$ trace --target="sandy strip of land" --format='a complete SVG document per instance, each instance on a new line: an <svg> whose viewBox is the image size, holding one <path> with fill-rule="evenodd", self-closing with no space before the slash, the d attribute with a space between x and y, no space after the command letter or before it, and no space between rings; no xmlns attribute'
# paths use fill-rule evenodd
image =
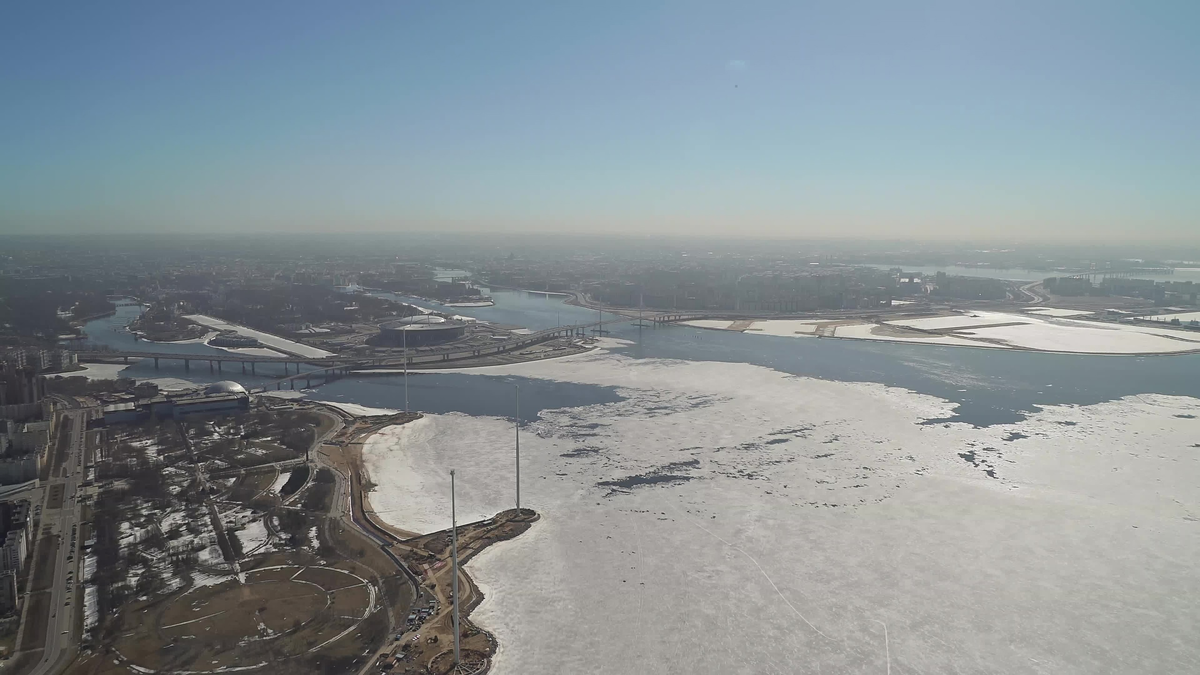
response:
<svg viewBox="0 0 1200 675"><path fill-rule="evenodd" d="M169 341L164 340L160 341L153 340L142 337L141 333L136 331L129 331L138 335L141 341L153 344L172 344L176 345L187 344L196 344L207 343L208 340L219 334L216 330L207 333L203 336L189 339Z"/></svg>
<svg viewBox="0 0 1200 675"><path fill-rule="evenodd" d="M811 336L949 346L1013 349L1053 352L1107 355L1144 355L1200 352L1200 332L1154 326L1072 319L1088 312L1050 308L1046 308L1039 314L983 311L888 321L878 324L859 321L779 320L754 320L741 333L791 337ZM721 330L737 330L744 322L697 320L683 323L688 326Z"/></svg>
<svg viewBox="0 0 1200 675"><path fill-rule="evenodd" d="M1044 307L1038 307L1026 310L1027 313L1034 314L1041 316L1064 317L1072 317L1094 315L1094 311L1065 309Z"/></svg>
<svg viewBox="0 0 1200 675"><path fill-rule="evenodd" d="M264 345L283 352L303 357L323 358L334 355L330 352L274 335L222 320L211 316L197 314L183 317L210 328L220 331L232 331L245 336L254 338Z"/></svg>
<svg viewBox="0 0 1200 675"><path fill-rule="evenodd" d="M945 335L911 333L905 334L895 330L890 330L888 325L864 324L838 326L832 337L851 339L930 344L935 345L966 347L982 347L1005 348L1003 345L991 344L980 341Z"/></svg>

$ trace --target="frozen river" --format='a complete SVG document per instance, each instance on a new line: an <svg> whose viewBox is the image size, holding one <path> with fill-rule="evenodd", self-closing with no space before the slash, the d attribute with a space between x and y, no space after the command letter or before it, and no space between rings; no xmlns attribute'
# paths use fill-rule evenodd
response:
<svg viewBox="0 0 1200 675"><path fill-rule="evenodd" d="M544 515L530 533L487 551L468 566L488 597L475 615L501 642L495 673L692 673L1195 672L1200 654L1191 636L1200 618L1200 575L1192 564L1200 551L1200 401L1190 397L1143 395L1089 405L1053 405L1011 424L926 423L952 416L954 403L888 386L798 377L756 365L631 357L611 351L560 362L543 362L488 370L546 380L618 388L623 400L546 410L523 433L523 500ZM448 526L448 469L458 469L460 518L484 517L513 504L511 421L494 417L435 415L379 435L367 449L377 511L398 526L426 531Z"/></svg>

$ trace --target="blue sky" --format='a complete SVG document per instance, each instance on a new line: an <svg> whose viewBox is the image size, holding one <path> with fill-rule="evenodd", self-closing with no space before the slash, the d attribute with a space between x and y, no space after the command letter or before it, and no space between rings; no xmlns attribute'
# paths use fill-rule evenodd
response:
<svg viewBox="0 0 1200 675"><path fill-rule="evenodd" d="M591 231L788 236L859 236L1200 239L1200 2L1023 1L639 2L137 2L90 3L7 3L0 11L0 232L93 231Z"/></svg>

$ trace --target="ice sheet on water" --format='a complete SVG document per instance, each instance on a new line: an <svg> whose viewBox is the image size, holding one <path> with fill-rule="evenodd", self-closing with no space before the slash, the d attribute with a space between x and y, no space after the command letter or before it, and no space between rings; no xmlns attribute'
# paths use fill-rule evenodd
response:
<svg viewBox="0 0 1200 675"><path fill-rule="evenodd" d="M1193 447L1200 424L1200 400L1146 395L1085 407L1050 407L1018 424L988 427L919 424L948 414L951 403L889 387L805 379L749 365L629 359L609 353L572 360L495 369L527 376L622 387L623 402L544 412L522 437L523 502L544 515L528 534L485 551L468 566L488 595L476 616L500 641L495 673L760 672L917 672L1170 672L1200 657L1188 627L1200 620L1200 609L1185 591L1198 583L1192 562L1200 555L1200 453ZM417 423L389 430L368 444L366 455L376 490L371 499L382 518L407 529L439 529L449 525L449 467L457 468L460 522L511 507L513 471L507 420L431 414ZM615 492L599 483L661 471L669 465L688 481L641 484Z"/></svg>

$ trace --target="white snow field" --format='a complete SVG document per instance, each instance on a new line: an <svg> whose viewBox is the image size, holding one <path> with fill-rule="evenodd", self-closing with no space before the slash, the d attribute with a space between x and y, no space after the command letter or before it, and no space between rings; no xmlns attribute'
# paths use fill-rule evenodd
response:
<svg viewBox="0 0 1200 675"><path fill-rule="evenodd" d="M488 549L467 566L487 597L473 616L499 639L496 675L675 673L724 675L730 673L1180 673L1200 671L1200 602L1200 403L1198 399L1144 395L1096 405L1048 407L1019 424L978 428L963 424L920 424L950 413L950 402L904 390L797 377L746 364L631 359L603 351L572 360L490 368L486 372L622 387L623 402L544 412L522 432L522 500L543 516L527 534ZM363 450L376 489L370 500L381 517L404 529L427 531L449 526L449 469L456 468L460 523L513 506L512 425L507 419L431 414L414 424L383 430Z"/></svg>
<svg viewBox="0 0 1200 675"><path fill-rule="evenodd" d="M693 320L680 322L680 324L700 328L719 330L731 330L741 332L790 337L794 337L803 335L810 336L815 334L818 326L829 321L813 320L801 320L774 319L770 320L759 320L751 322L743 322L749 327L733 328L738 322L727 320Z"/></svg>
<svg viewBox="0 0 1200 675"><path fill-rule="evenodd" d="M721 330L725 330L730 328L734 322L730 320L692 320L679 322L684 325L701 328Z"/></svg>
<svg viewBox="0 0 1200 675"><path fill-rule="evenodd" d="M891 325L927 330L953 329L953 336L970 341L977 337L981 346L988 346L986 340L1000 342L992 346L1009 346L1043 351L1103 354L1146 354L1200 351L1200 333L1147 326L981 311L968 314L893 321L885 322ZM839 329L835 335L842 338L843 332Z"/></svg>
<svg viewBox="0 0 1200 675"><path fill-rule="evenodd" d="M967 314L960 314L912 319L905 319L886 321L890 325L908 327L925 330L957 329L968 327L1017 322L1031 322L1036 321L1035 317L995 312L975 311Z"/></svg>
<svg viewBox="0 0 1200 675"><path fill-rule="evenodd" d="M238 348L228 347L222 347L215 345L207 345L211 347L236 354L254 356L276 357L276 358L285 356L287 355L273 349L258 347L242 347Z"/></svg>
<svg viewBox="0 0 1200 675"><path fill-rule="evenodd" d="M279 351L303 357L321 358L331 356L332 353L277 336L229 322L210 316L196 314L198 315L186 315L184 318L217 331L230 330L242 335L254 338L267 347L273 348Z"/></svg>
<svg viewBox="0 0 1200 675"><path fill-rule="evenodd" d="M923 330L954 331L943 335L913 333L907 336L886 331L871 323L834 325L824 330L836 338L990 348L1019 348L1043 351L1103 354L1149 354L1200 351L1200 333L1149 326L1070 320L1064 317L1080 316L1091 312L1043 308L1041 313L1016 314L982 311L944 316L886 321L885 325ZM815 320L759 320L743 331L748 334L794 337L816 336L820 325L832 322ZM682 323L693 327L732 330L733 321L696 320Z"/></svg>
<svg viewBox="0 0 1200 675"><path fill-rule="evenodd" d="M990 344L952 336L914 334L910 336L901 336L875 333L877 326L873 324L840 325L834 329L834 336L840 338L928 344L967 347L996 347L1005 348L1005 345Z"/></svg>
<svg viewBox="0 0 1200 675"><path fill-rule="evenodd" d="M755 321L745 332L788 337L794 337L815 334L819 325L829 321L799 320L769 320L765 321Z"/></svg>

